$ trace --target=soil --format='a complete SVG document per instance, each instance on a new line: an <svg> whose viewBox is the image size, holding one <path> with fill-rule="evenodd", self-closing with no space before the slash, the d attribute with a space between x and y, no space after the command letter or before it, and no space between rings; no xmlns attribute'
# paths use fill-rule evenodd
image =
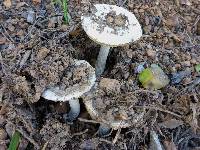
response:
<svg viewBox="0 0 200 150"><path fill-rule="evenodd" d="M197 0L158 0L154 1L146 0L120 0L116 1L110 0L70 0L68 3L68 10L70 17L70 21L68 25L64 24L63 19L62 7L57 4L52 4L50 0L30 0L26 1L18 0L2 0L0 4L0 114L0 149L7 149L15 130L19 131L22 137L20 142L19 149L147 149L151 145L150 138L150 131L154 130L157 134L161 143L165 149L198 149L200 144L200 73L193 68L200 63L200 2ZM101 113L102 117L112 120L113 116L126 119L132 117L142 110L145 112L143 119L137 124L133 124L129 128L121 129L114 131L107 137L100 137L96 134L100 123L92 120L87 112L83 103L85 97L80 98L81 106L81 112L78 119L71 124L65 123L62 116L69 111L68 103L63 103L48 101L41 97L42 92L47 88L62 83L63 74L67 69L72 71L69 66L73 63L75 59L86 60L95 68L95 63L100 47L88 38L81 26L81 14L87 14L93 4L103 3L121 6L134 13L141 24L143 31L143 36L139 41L119 47L112 48L108 58L106 68L101 78L97 79L97 91L92 95L96 102L95 106ZM153 64L158 64L168 76L171 82L165 87L160 90L156 90L144 89L138 80L138 76L137 69L142 63L145 68ZM73 83L72 78L68 78L68 83Z"/></svg>

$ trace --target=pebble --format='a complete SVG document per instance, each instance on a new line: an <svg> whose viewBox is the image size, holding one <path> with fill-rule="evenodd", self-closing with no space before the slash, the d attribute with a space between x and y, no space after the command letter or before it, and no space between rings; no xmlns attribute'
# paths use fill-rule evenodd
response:
<svg viewBox="0 0 200 150"><path fill-rule="evenodd" d="M193 58L189 61L193 64L197 64L197 63L196 59Z"/></svg>
<svg viewBox="0 0 200 150"><path fill-rule="evenodd" d="M40 48L39 52L37 54L37 60L41 60L45 58L49 52L50 50L45 47L41 47L43 48Z"/></svg>
<svg viewBox="0 0 200 150"><path fill-rule="evenodd" d="M34 20L35 22L35 16L36 18L35 13L35 12L31 10L29 10L28 13L27 18L27 22L33 24Z"/></svg>
<svg viewBox="0 0 200 150"><path fill-rule="evenodd" d="M147 56L154 58L156 55L156 51L155 51L152 49L148 49L147 52Z"/></svg>
<svg viewBox="0 0 200 150"><path fill-rule="evenodd" d="M99 84L101 89L103 89L105 92L110 93L119 93L120 91L120 82L119 81L115 79L104 78L102 79L101 80Z"/></svg>

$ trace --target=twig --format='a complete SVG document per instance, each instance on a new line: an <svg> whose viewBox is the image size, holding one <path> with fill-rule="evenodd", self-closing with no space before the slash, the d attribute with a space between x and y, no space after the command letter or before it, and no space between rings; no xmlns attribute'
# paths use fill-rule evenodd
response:
<svg viewBox="0 0 200 150"><path fill-rule="evenodd" d="M83 122L92 123L98 124L101 123L93 120L89 120L81 118L78 118L79 121Z"/></svg>
<svg viewBox="0 0 200 150"><path fill-rule="evenodd" d="M29 35L32 31L37 22L42 18L40 16L34 23L31 27L31 28L28 32L24 37L22 41L20 42L24 42L25 40Z"/></svg>
<svg viewBox="0 0 200 150"><path fill-rule="evenodd" d="M19 66L20 70L24 65L28 59L31 53L31 50L27 50L23 56L20 62Z"/></svg>
<svg viewBox="0 0 200 150"><path fill-rule="evenodd" d="M112 143L115 144L117 141L121 132L121 128L119 128L114 139L113 139Z"/></svg>
<svg viewBox="0 0 200 150"><path fill-rule="evenodd" d="M150 106L132 106L136 108L140 108L153 109L158 110L163 112L168 113L177 117L181 118L183 117L173 112L166 110L163 109L158 107Z"/></svg>
<svg viewBox="0 0 200 150"><path fill-rule="evenodd" d="M3 73L6 75L6 72L4 67L3 58L1 52L0 53L0 65L1 63Z"/></svg>
<svg viewBox="0 0 200 150"><path fill-rule="evenodd" d="M12 41L2 32L1 32L6 39L10 42L12 43Z"/></svg>
<svg viewBox="0 0 200 150"><path fill-rule="evenodd" d="M44 145L41 150L46 150L47 146L49 142L47 141Z"/></svg>
<svg viewBox="0 0 200 150"><path fill-rule="evenodd" d="M200 14L199 16L197 16L195 23L194 22L193 27L197 25L196 24L199 22L200 18Z"/></svg>
<svg viewBox="0 0 200 150"><path fill-rule="evenodd" d="M7 31L1 23L1 25L2 27L5 32L10 39L9 41L12 41L14 43L15 42L10 36ZM2 34L6 37L3 33L2 31Z"/></svg>
<svg viewBox="0 0 200 150"><path fill-rule="evenodd" d="M75 136L79 136L84 134L88 132L88 129L84 129L86 130L76 133L74 133L71 137L73 138Z"/></svg>
<svg viewBox="0 0 200 150"><path fill-rule="evenodd" d="M105 142L112 145L114 144L112 142L102 138L98 139L103 142Z"/></svg>
<svg viewBox="0 0 200 150"><path fill-rule="evenodd" d="M36 143L34 139L30 138L28 134L26 133L21 129L16 129L17 131L21 133L21 135L25 138L31 143L35 146L36 149L40 149L40 146Z"/></svg>

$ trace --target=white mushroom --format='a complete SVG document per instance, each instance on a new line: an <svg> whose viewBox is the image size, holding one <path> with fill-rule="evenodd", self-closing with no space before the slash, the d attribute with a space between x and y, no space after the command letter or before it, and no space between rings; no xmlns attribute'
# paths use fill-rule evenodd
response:
<svg viewBox="0 0 200 150"><path fill-rule="evenodd" d="M113 5L101 4L97 4L91 9L91 13L85 14L81 17L83 29L84 29L86 33L89 37L91 39L97 43L101 44L101 46L97 60L96 65L96 75L99 76L102 74L105 68L107 57L111 46L112 47L117 47L117 46L126 44L137 40L142 36L142 30L140 25L134 14L125 9L124 8Z"/></svg>
<svg viewBox="0 0 200 150"><path fill-rule="evenodd" d="M88 74L87 77L87 81L85 81L78 83L73 84L75 85L70 86L63 90L60 86L52 87L49 88L44 91L42 95L45 99L51 100L56 102L59 101L68 101L71 108L65 119L67 120L65 121L71 122L76 119L80 112L80 106L78 98L82 96L84 93L88 92L92 88L94 84L96 79L95 72L94 68L86 61L84 60L78 60L71 66L74 67L81 67L81 65L85 65L87 69ZM83 78L85 78L84 76Z"/></svg>
<svg viewBox="0 0 200 150"><path fill-rule="evenodd" d="M136 114L133 114L133 117L132 115L130 120L130 118L122 117L122 119L114 119L110 120L108 116L108 119L107 116L103 116L102 112L98 111L94 104L97 99L96 94L102 93L101 92L101 91L99 92L97 87L94 87L96 90L91 91L87 96L85 96L83 100L86 108L92 119L97 121L101 123L100 124L99 131L98 131L100 136L104 136L108 134L109 133L111 129L116 130L120 128L126 128L131 126L132 125L136 124L140 121L141 121L144 115L144 112L140 110L141 111ZM134 104L134 99L133 101L133 106ZM97 84L94 86L98 86ZM102 98L105 99L105 97ZM126 106L129 107L131 106Z"/></svg>

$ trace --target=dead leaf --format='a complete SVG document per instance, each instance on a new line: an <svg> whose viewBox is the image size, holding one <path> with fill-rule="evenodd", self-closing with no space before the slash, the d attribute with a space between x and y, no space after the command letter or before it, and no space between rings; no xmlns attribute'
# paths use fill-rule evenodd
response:
<svg viewBox="0 0 200 150"><path fill-rule="evenodd" d="M37 4L41 3L41 0L33 0L31 1L35 4Z"/></svg>
<svg viewBox="0 0 200 150"><path fill-rule="evenodd" d="M173 129L181 125L183 125L183 121L174 119L170 119L170 120L165 121L161 123L159 123L159 126L171 129Z"/></svg>
<svg viewBox="0 0 200 150"><path fill-rule="evenodd" d="M4 0L3 5L4 3L5 7L9 8L13 5L12 4L11 0Z"/></svg>

